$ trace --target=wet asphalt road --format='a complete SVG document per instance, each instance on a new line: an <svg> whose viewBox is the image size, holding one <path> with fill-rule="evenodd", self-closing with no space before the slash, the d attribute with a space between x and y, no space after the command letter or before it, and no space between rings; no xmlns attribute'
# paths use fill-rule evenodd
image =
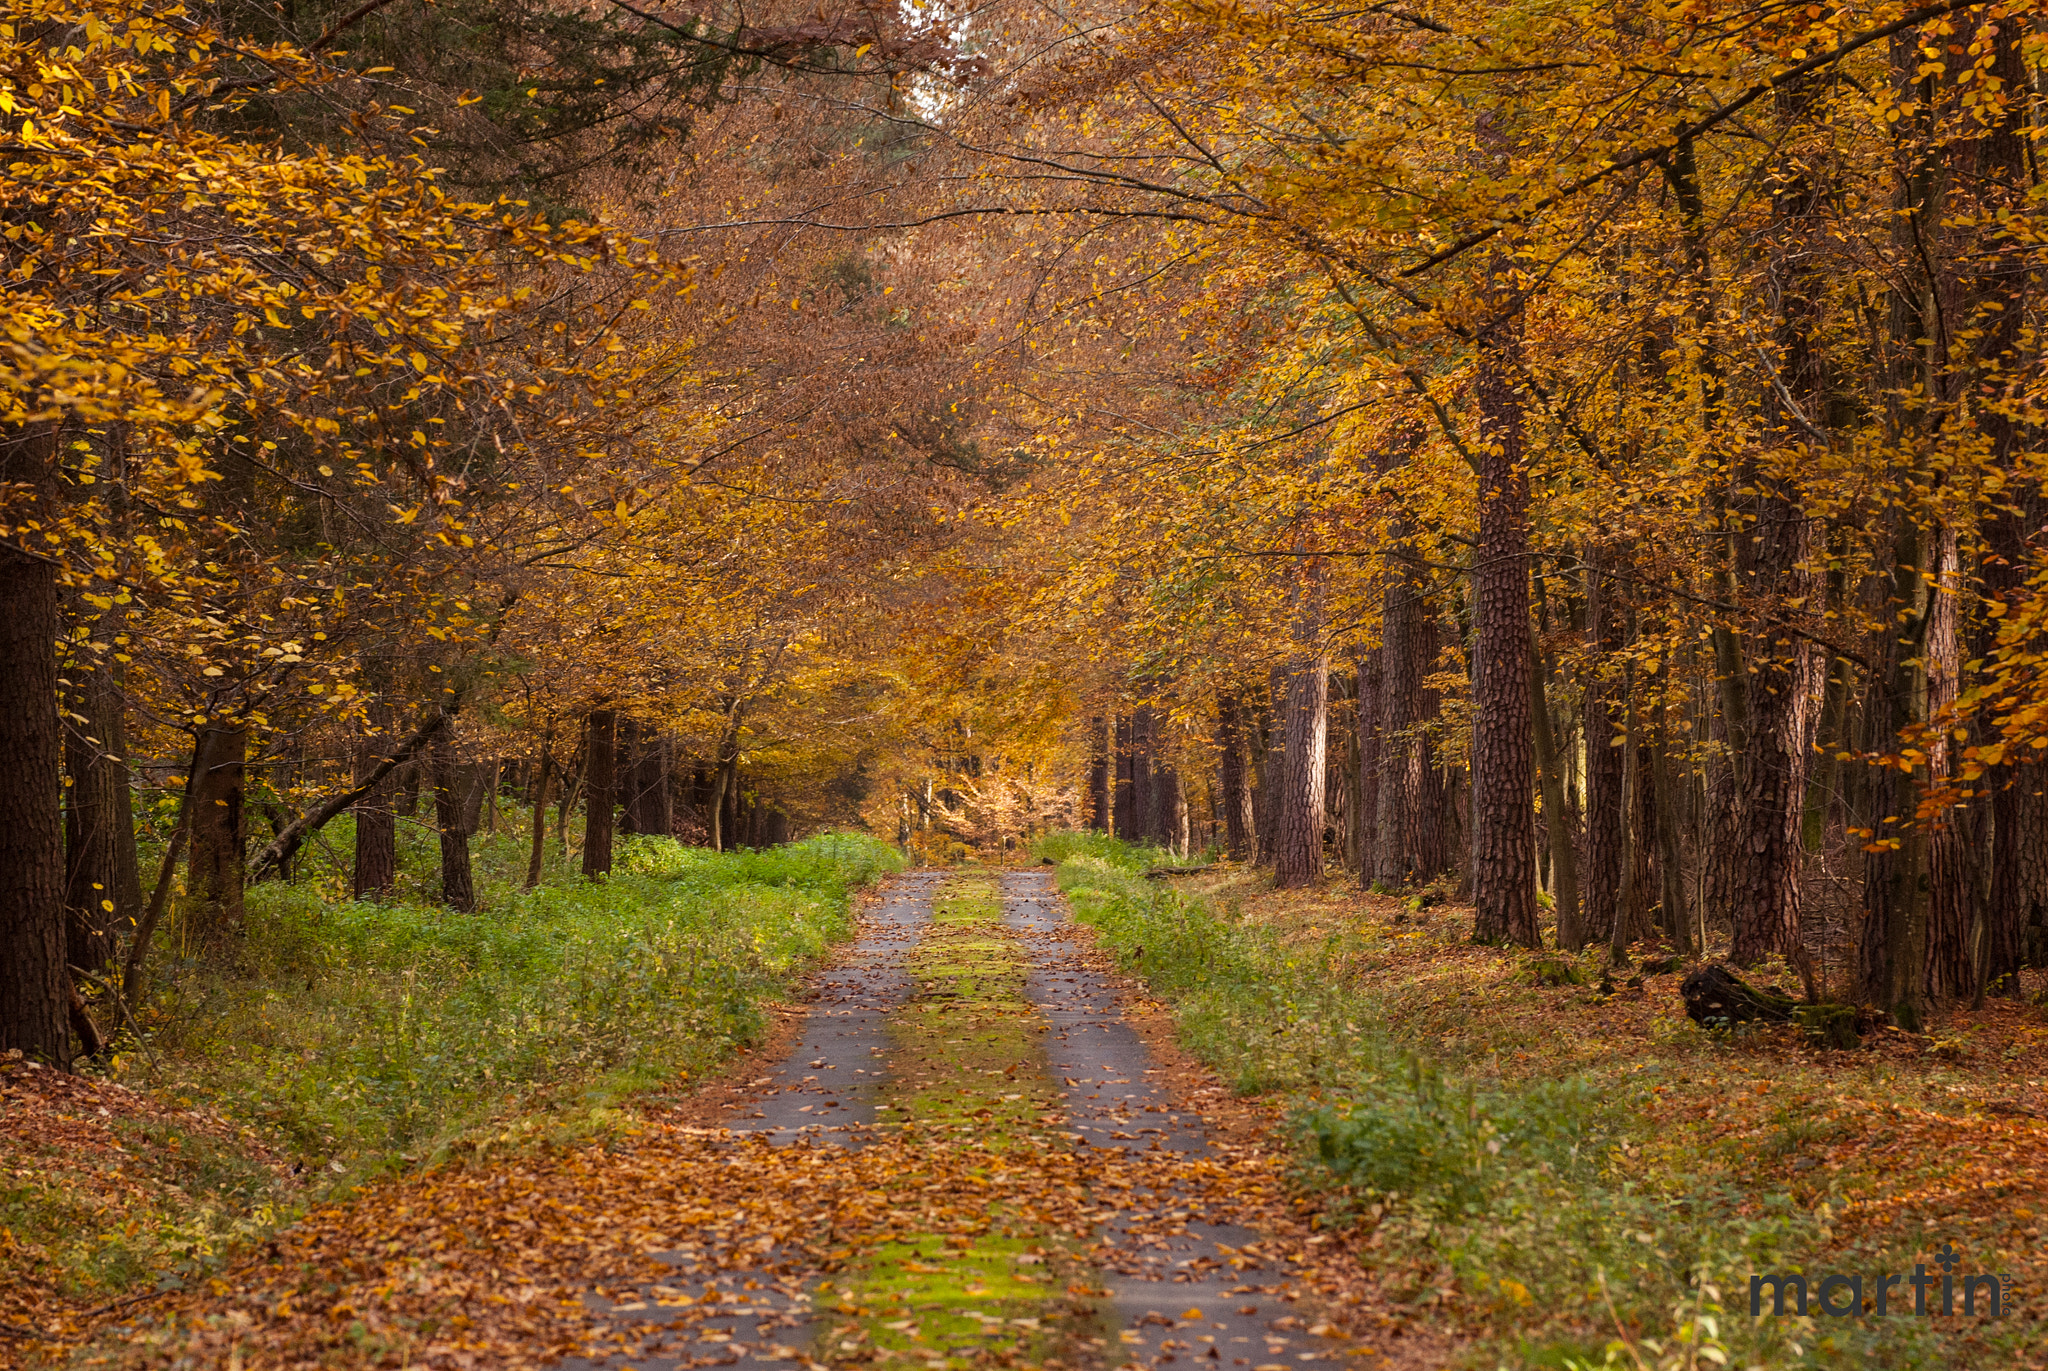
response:
<svg viewBox="0 0 2048 1371"><path fill-rule="evenodd" d="M1231 1259L1258 1235L1236 1226L1164 1220L1184 1207L1176 1195L1157 1195L1148 1222L1105 1229L1114 1256L1102 1273L1110 1334L1103 1365L1161 1367L1178 1362L1269 1371L1335 1358L1335 1343L1305 1333L1287 1298L1284 1272L1232 1268ZM1008 872L1000 877L1005 921L1029 954L1027 993L1047 1026L1042 1042L1051 1076L1064 1084L1068 1135L1079 1146L1200 1153L1207 1148L1199 1116L1178 1107L1159 1085L1149 1050L1122 1014L1117 991L1089 960L1047 870ZM763 1095L727 1125L737 1131L765 1132L778 1146L803 1138L857 1149L874 1135L879 1091L889 1072L886 1016L917 991L905 961L931 917L931 901L949 873L919 870L889 881L860 939L818 983L800 1042L777 1069L758 1083ZM691 1253L658 1255L677 1269L673 1283L650 1287L637 1299L616 1304L592 1298L617 1323L669 1323L677 1312L658 1303L684 1294L721 1312L687 1330L693 1345L671 1348L665 1355L599 1362L567 1358L564 1369L643 1367L651 1370L710 1365L789 1365L812 1340L809 1291L791 1284L761 1284L758 1275L703 1269Z"/></svg>

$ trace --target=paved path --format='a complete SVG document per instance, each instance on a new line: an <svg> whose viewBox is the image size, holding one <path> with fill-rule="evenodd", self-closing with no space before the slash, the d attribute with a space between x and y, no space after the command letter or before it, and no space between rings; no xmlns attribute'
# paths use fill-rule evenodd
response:
<svg viewBox="0 0 2048 1371"><path fill-rule="evenodd" d="M1027 990L1049 1025L1046 1046L1052 1074L1067 1085L1068 1124L1084 1145L1200 1154L1208 1147L1199 1117L1162 1090L1150 1051L1123 1014L1118 995L1087 955L1048 871L1006 873L1002 882L1006 920L1034 952ZM1116 1254L1116 1263L1103 1273L1125 1358L1156 1365L1190 1357L1231 1366L1315 1362L1335 1350L1333 1343L1298 1330L1279 1275L1232 1269L1228 1260L1259 1235L1241 1227L1190 1221L1168 1238L1140 1237L1124 1224L1104 1233ZM1157 1215L1178 1212L1178 1196L1153 1196ZM1141 1226L1152 1236L1162 1227L1155 1221Z"/></svg>
<svg viewBox="0 0 2048 1371"><path fill-rule="evenodd" d="M1257 1236L1245 1229L1195 1222L1161 1223L1184 1206L1177 1195L1157 1194L1149 1223L1113 1226L1103 1233L1113 1254L1100 1276L1107 1290L1102 1366L1159 1365L1189 1359L1220 1367L1298 1365L1328 1356L1334 1344L1301 1332L1278 1274L1233 1269L1228 1258ZM1201 1153L1207 1146L1199 1119L1163 1091L1150 1053L1122 1012L1117 991L1095 966L1047 871L1008 872L1000 878L1004 922L1028 954L1026 993L1043 1022L1044 1061L1018 1064L1046 1070L1064 1088L1067 1135L1079 1146ZM920 870L889 881L856 943L818 983L801 1040L729 1127L766 1134L777 1146L803 1139L860 1148L890 1122L876 1110L893 1064L889 1015L920 991L905 962L931 920L931 904L949 873ZM693 1256L679 1252L657 1256L677 1268L673 1284L649 1286L638 1300L590 1302L617 1323L672 1321L676 1313L659 1302L683 1297L718 1308L720 1316L695 1323L689 1345L666 1349L666 1355L596 1363L574 1358L564 1368L790 1364L815 1341L809 1290L743 1273L701 1268Z"/></svg>

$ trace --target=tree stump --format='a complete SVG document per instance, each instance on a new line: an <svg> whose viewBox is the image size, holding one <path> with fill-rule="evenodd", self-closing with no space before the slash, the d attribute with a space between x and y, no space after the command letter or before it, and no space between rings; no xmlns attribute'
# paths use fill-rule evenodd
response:
<svg viewBox="0 0 2048 1371"><path fill-rule="evenodd" d="M1703 968L1686 977L1679 988L1689 1017L1703 1026L1722 1027L1749 1021L1789 1022L1796 1006L1791 999L1753 989L1724 966L1714 965Z"/></svg>

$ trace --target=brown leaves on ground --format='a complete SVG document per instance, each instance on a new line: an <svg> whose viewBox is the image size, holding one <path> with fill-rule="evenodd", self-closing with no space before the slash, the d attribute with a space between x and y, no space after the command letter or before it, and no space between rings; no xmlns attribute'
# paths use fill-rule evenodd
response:
<svg viewBox="0 0 2048 1371"><path fill-rule="evenodd" d="M0 1363L46 1338L72 1341L97 1318L132 1302L133 1296L113 1298L93 1278L104 1269L111 1285L121 1280L124 1260L155 1266L166 1262L166 1248L205 1253L232 1239L245 1222L246 1193L231 1201L213 1192L226 1183L282 1197L294 1187L287 1166L249 1133L206 1109L175 1107L121 1086L40 1066L15 1052L0 1060L0 1326Z"/></svg>
<svg viewBox="0 0 2048 1371"><path fill-rule="evenodd" d="M130 1367L182 1365L536 1366L558 1355L636 1352L681 1336L713 1303L670 1284L653 1298L681 1311L678 1323L657 1328L605 1320L610 1302L647 1299L646 1289L693 1275L743 1289L796 1288L842 1266L864 1249L914 1233L977 1236L996 1230L1058 1234L1085 1247L1103 1222L1184 1224L1188 1213L1260 1226L1271 1245L1218 1256L1244 1268L1314 1263L1325 1240L1311 1234L1287 1201L1278 1155L1250 1146L1207 1159L1049 1147L1012 1155L979 1148L964 1131L885 1135L856 1152L825 1144L775 1148L759 1138L655 1118L631 1137L530 1157L439 1171L374 1187L353 1203L322 1208L268 1245L258 1262L200 1294L162 1303L123 1342L85 1356L85 1364ZM1145 1192L1180 1195L1170 1221ZM653 1260L656 1253L680 1253L689 1265Z"/></svg>

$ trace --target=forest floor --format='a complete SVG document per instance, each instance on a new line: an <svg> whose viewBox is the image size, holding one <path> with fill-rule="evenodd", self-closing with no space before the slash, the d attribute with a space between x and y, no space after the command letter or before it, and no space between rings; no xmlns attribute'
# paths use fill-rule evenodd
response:
<svg viewBox="0 0 2048 1371"><path fill-rule="evenodd" d="M2048 1020L2019 1002L1938 1019L1924 1036L1884 1031L1856 1052L1814 1050L1790 1028L1707 1034L1684 1018L1673 973L1600 988L1595 957L1574 963L1583 984L1544 984L1537 958L1469 945L1469 911L1328 886L1286 893L1241 868L1146 880L1146 853L1082 838L1045 843L1058 869L922 871L894 878L862 903L858 928L749 1056L621 1107L605 1125L367 1178L276 1231L223 1246L224 1259L181 1289L95 1314L91 1337L39 1350L42 1364L117 1366L778 1367L1073 1368L1495 1367L2037 1367L2048 1365L2040 1214L2048 1191ZM276 1175L286 1167L223 1117L10 1063L0 1087L47 1095L70 1122L49 1149L129 1148L133 1173L223 1154ZM1751 1274L1860 1274L1865 1294L1949 1243L1963 1255L1958 1277L1991 1270L2009 1278L2005 1316L1748 1316Z"/></svg>
<svg viewBox="0 0 2048 1371"><path fill-rule="evenodd" d="M1343 1235L1317 1228L1317 1207L1294 1188L1270 1111L1246 1107L1165 1042L1159 1008L1106 966L1089 936L1064 917L1049 871L917 873L890 882L807 1000L726 1088L653 1105L612 1135L372 1183L351 1201L318 1208L201 1289L149 1304L75 1355L81 1365L635 1366L882 1364L925 1368L1209 1365L1266 1371L1340 1360L1359 1366L1435 1367L1451 1354L1423 1323L1388 1310Z"/></svg>

